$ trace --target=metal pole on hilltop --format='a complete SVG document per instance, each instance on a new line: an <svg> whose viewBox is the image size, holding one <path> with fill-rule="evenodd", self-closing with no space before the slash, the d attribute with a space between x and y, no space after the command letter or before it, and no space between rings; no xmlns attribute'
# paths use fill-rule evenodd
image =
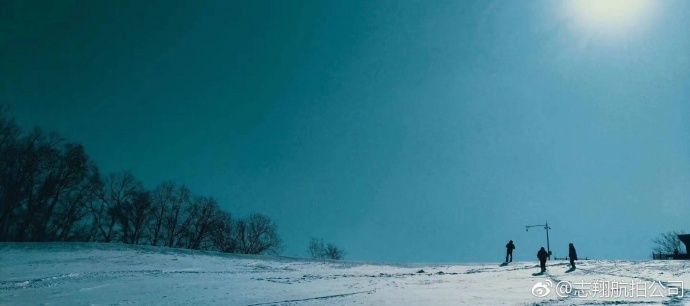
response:
<svg viewBox="0 0 690 306"><path fill-rule="evenodd" d="M546 231L546 236L547 248L548 258L550 261L550 257L552 253L550 250L549 231L549 229L552 229L548 226L548 222L544 222L546 223L543 225L533 225L525 226L527 231L530 229L528 228L537 227L543 227Z"/></svg>
<svg viewBox="0 0 690 306"><path fill-rule="evenodd" d="M546 232L547 244L548 258L550 260L551 253L550 249L549 236L549 231L550 227L548 226L548 222L545 222L545 228Z"/></svg>

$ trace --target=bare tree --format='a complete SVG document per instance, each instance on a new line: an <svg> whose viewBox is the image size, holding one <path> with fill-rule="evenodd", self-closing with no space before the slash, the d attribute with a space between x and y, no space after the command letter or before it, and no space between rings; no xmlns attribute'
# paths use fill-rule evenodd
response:
<svg viewBox="0 0 690 306"><path fill-rule="evenodd" d="M24 137L20 137L20 130L0 113L0 171L0 241L48 241L53 239L51 226L55 216L74 191L79 189L82 182L87 179L89 161L81 146L77 144L62 144L63 140L55 134L47 134L38 128Z"/></svg>
<svg viewBox="0 0 690 306"><path fill-rule="evenodd" d="M188 215L188 226L186 227L187 239L187 248L194 249L208 248L208 246L203 244L207 241L210 246L210 242L208 239L212 231L212 227L214 226L214 218L217 216L218 208L217 202L212 198L208 197L198 197L190 207L190 212Z"/></svg>
<svg viewBox="0 0 690 306"><path fill-rule="evenodd" d="M122 205L118 206L117 215L117 219L122 231L121 241L130 244L139 244L140 239L147 234L148 223L151 218L151 197L149 192L140 190L136 190Z"/></svg>
<svg viewBox="0 0 690 306"><path fill-rule="evenodd" d="M149 225L149 241L152 246L157 246L160 240L165 244L165 235L163 226L167 211L175 200L174 196L176 185L172 182L165 182L157 187L152 193L152 200L151 221Z"/></svg>
<svg viewBox="0 0 690 306"><path fill-rule="evenodd" d="M223 211L219 210L213 221L215 222L210 234L210 238L212 245L212 249L222 252L231 253L235 253L237 250L237 242L235 241L234 232L235 226L231 214Z"/></svg>
<svg viewBox="0 0 690 306"><path fill-rule="evenodd" d="M120 215L122 214L124 205L129 201L133 201L134 197L138 191L142 190L141 183L137 182L132 174L128 172L114 173L107 177L99 193L99 202L91 203L91 210L95 227L101 235L99 241L107 242L111 242L119 238L121 230L116 226L124 224L123 220ZM124 230L129 230L129 228L124 228Z"/></svg>
<svg viewBox="0 0 690 306"><path fill-rule="evenodd" d="M21 156L19 152L19 144L21 131L12 118L7 116L8 106L0 106L0 241L7 241L10 237L9 232L13 218L15 217L18 204L21 197L21 191L20 187L17 183L17 171L20 166L18 160Z"/></svg>
<svg viewBox="0 0 690 306"><path fill-rule="evenodd" d="M340 260L344 259L346 252L344 249L332 243L328 243L326 249L326 257L327 259Z"/></svg>
<svg viewBox="0 0 690 306"><path fill-rule="evenodd" d="M253 213L245 220L240 220L235 223L235 228L234 232L238 246L238 252L245 254L278 254L282 249L282 242L277 233L277 225L269 218L263 214Z"/></svg>
<svg viewBox="0 0 690 306"><path fill-rule="evenodd" d="M61 223L62 230L69 232L71 225L85 217L83 196L89 191L89 177L93 174L93 169L81 145L75 144L66 144L63 150L53 150L53 162L45 168L48 173L41 190L39 199L43 202L38 203L38 212L31 220L31 232L33 241L51 241L55 240L56 225Z"/></svg>
<svg viewBox="0 0 690 306"><path fill-rule="evenodd" d="M90 236L83 229L88 228L87 224L91 213L89 203L97 199L97 192L100 180L97 167L94 163L90 162L86 165L84 176L73 188L66 189L60 199L51 218L46 219L46 235L47 241L83 241L90 240Z"/></svg>
<svg viewBox="0 0 690 306"><path fill-rule="evenodd" d="M4 152L15 147L21 133L21 129L17 126L13 118L8 117L8 107L0 105L0 152L4 153ZM0 168L0 172L4 171L4 168Z"/></svg>
<svg viewBox="0 0 690 306"><path fill-rule="evenodd" d="M309 255L313 258L315 258L320 259L325 258L325 251L326 247L322 239L318 238L312 237L309 243L308 249L307 251Z"/></svg>
<svg viewBox="0 0 690 306"><path fill-rule="evenodd" d="M165 246L170 247L182 247L184 242L180 239L186 227L189 223L185 215L186 212L190 204L191 193L187 187L183 186L177 186L171 199L169 207L166 211L163 222L163 227L166 238Z"/></svg>
<svg viewBox="0 0 690 306"><path fill-rule="evenodd" d="M8 118L6 114L7 108L0 106L0 241L50 241L75 239L74 230L84 224L78 224L87 217L84 212L85 197L88 193L91 178L97 170L94 163L90 162L81 145L73 143L63 144L63 139L53 133L46 133L37 128L24 137L13 120Z"/></svg>
<svg viewBox="0 0 690 306"><path fill-rule="evenodd" d="M12 157L8 156L11 160L10 165L11 169L7 169L9 176L6 200L9 207L11 217L3 227L7 238L14 241L25 241L40 240L38 226L44 218L46 204L55 193L57 176L51 171L60 160L58 145L63 141L56 134L47 134L37 128L30 134L19 141Z"/></svg>
<svg viewBox="0 0 690 306"><path fill-rule="evenodd" d="M668 231L670 232L660 234L659 236L653 239L654 246L652 250L656 253L672 254L677 251L681 253L685 253L686 251L683 244L678 237L678 235L686 233L683 231Z"/></svg>
<svg viewBox="0 0 690 306"><path fill-rule="evenodd" d="M346 250L332 243L325 244L322 239L318 238L312 237L309 244L308 248L308 252L312 258L325 259L340 260L344 259L346 254Z"/></svg>

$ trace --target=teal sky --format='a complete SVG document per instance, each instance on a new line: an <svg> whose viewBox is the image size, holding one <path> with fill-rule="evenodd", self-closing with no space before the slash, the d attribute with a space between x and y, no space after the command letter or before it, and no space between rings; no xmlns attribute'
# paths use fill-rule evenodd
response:
<svg viewBox="0 0 690 306"><path fill-rule="evenodd" d="M284 256L305 256L309 237L317 236L345 247L351 260L402 262L467 262L502 261L507 240L516 241L515 260L534 260L539 247L545 245L544 230L524 231L524 225L550 223L551 248L557 256L566 256L567 244L573 241L581 257L604 259L649 259L654 236L667 230L690 230L690 43L690 2L660 0L628 17L606 13L604 22L564 1L323 1L5 1L0 4L0 103L9 105L22 128L41 126L82 144L104 172L130 170L151 189L167 179L186 184L196 193L216 197L223 207L240 217L258 211L275 219L286 245Z"/></svg>

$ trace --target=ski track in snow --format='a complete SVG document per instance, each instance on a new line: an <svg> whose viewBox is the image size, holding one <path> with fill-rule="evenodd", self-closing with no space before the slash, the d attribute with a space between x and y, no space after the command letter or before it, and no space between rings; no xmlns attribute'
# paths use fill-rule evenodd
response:
<svg viewBox="0 0 690 306"><path fill-rule="evenodd" d="M311 301L331 299L334 298L350 296L360 294L369 294L374 292L377 290L369 290L371 291L366 291L349 293L334 295L309 298L293 300L284 301L276 302L260 303L247 305L249 306L268 305L272 305L292 303Z"/></svg>
<svg viewBox="0 0 690 306"><path fill-rule="evenodd" d="M545 275L532 276L539 269L537 262L514 262L504 267L497 263L477 264L387 264L323 261L284 257L239 255L152 247L111 244L55 243L0 243L0 305L32 305L36 304L73 305L111 304L182 305L208 304L215 305L357 305L497 305L603 305L626 304L665 305L690 305L690 297L636 298L610 298L582 297L572 292L561 298L552 292L545 297L535 297L530 291L537 282L549 280L553 283L601 280L615 281L630 280L657 282L667 287L674 281L690 282L690 263L683 261L578 261L578 269L566 274L568 262L552 261Z"/></svg>

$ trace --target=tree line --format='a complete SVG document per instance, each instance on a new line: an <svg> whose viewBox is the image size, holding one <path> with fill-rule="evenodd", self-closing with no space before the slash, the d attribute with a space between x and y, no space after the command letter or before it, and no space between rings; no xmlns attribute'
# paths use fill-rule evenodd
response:
<svg viewBox="0 0 690 306"><path fill-rule="evenodd" d="M664 254L672 254L676 253L685 254L688 253L678 235L687 234L683 231L674 230L663 233L653 239L654 246L653 249L653 253Z"/></svg>
<svg viewBox="0 0 690 306"><path fill-rule="evenodd" d="M347 253L345 249L331 242L326 244L321 238L312 237L308 246L307 253L313 258L317 259L321 259L342 260Z"/></svg>
<svg viewBox="0 0 690 306"><path fill-rule="evenodd" d="M9 115L7 107L0 106L0 241L11 242L30 242L71 241L137 244L248 254L275 254L281 250L282 243L277 231L277 225L268 217L259 213L254 213L245 218L236 218L220 208L218 202L212 197L196 195L183 185L172 182L165 182L152 189L147 189L128 171L102 175L94 161L89 158L81 144L67 141L54 133L47 133L39 128L24 133Z"/></svg>

